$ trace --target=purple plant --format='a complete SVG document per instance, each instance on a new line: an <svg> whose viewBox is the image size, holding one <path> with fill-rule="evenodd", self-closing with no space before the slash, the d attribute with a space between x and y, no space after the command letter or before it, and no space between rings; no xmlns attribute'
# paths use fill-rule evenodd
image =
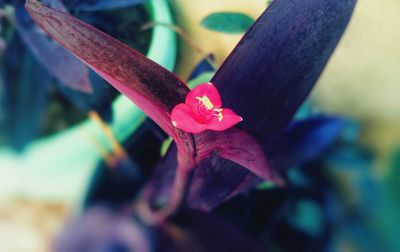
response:
<svg viewBox="0 0 400 252"><path fill-rule="evenodd" d="M129 98L169 135L175 140L164 159L160 161L153 176L138 201L136 212L143 220L164 225L165 218L175 212L182 201L191 208L209 211L224 201L259 184L262 179L283 187L284 168L300 163L319 153L334 139L341 127L342 119L319 118L295 123L288 127L295 113L311 91L342 35L351 16L356 0L275 0L251 27L211 80L219 91L224 107L230 108L244 119L238 125L223 131L205 131L193 134L174 127L171 118L171 111L179 104L183 103L190 91L186 84L170 72L118 41L68 14L50 8L34 0L28 0L26 6L33 19L52 37L106 80L118 90ZM315 148L304 150L304 144L318 140L320 130L330 132L329 137L322 137ZM155 211L153 203L164 197L169 198L168 203Z"/></svg>

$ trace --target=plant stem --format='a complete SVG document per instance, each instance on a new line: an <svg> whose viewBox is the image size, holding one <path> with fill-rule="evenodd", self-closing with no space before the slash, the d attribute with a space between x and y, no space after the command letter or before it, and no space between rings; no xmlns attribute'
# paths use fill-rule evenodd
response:
<svg viewBox="0 0 400 252"><path fill-rule="evenodd" d="M169 200L166 206L165 206L159 210L153 211L149 204L150 192L146 191L142 200L138 203L137 210L140 216L147 224L152 225L157 225L165 221L165 219L175 212L178 208L183 198L191 169L178 165L175 175L171 193Z"/></svg>

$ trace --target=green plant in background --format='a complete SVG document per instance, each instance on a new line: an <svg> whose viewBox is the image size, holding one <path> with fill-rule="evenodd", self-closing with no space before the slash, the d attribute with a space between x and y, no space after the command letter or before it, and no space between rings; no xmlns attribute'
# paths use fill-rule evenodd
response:
<svg viewBox="0 0 400 252"><path fill-rule="evenodd" d="M201 21L201 25L211 30L231 34L244 33L252 25L254 21L251 17L247 15L242 13L226 12L216 12L218 13L213 13L207 16Z"/></svg>

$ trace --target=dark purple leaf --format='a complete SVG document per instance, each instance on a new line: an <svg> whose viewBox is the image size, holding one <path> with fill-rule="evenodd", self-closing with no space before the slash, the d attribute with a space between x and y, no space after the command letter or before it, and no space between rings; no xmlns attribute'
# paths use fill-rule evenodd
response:
<svg viewBox="0 0 400 252"><path fill-rule="evenodd" d="M258 185L263 180L252 173L248 172L243 166L221 157L220 153L214 153L201 160L199 166L194 169L192 176L185 203L192 208L205 210L209 210L219 204L224 200L236 194L235 187L225 186L223 185L237 185L248 180L243 180L244 176L249 175L249 179L254 179ZM177 164L176 156L177 152L176 146L172 145L168 151L166 156L156 168L151 180L147 188L148 192L147 197L155 209L166 204L168 201L175 175ZM282 183L273 173L271 178L267 180ZM254 186L253 182L251 185Z"/></svg>
<svg viewBox="0 0 400 252"><path fill-rule="evenodd" d="M41 122L42 122L48 100L48 91L51 79L45 70L38 64L30 53L24 49L22 42L19 36L15 35L6 52L2 64L2 68L4 80L3 100L4 104L0 105L5 113L6 134L8 143L17 150L21 150L33 139L38 136Z"/></svg>
<svg viewBox="0 0 400 252"><path fill-rule="evenodd" d="M282 172L293 166L301 165L316 158L324 152L334 141L338 139L340 133L344 125L345 121L339 118L319 117L318 118L306 119L293 122L286 130L283 135L274 146L270 154L271 161L276 169ZM231 192L228 198L231 198L242 192L246 191L256 186L262 182L259 178L250 173L247 172L246 177L235 190Z"/></svg>
<svg viewBox="0 0 400 252"><path fill-rule="evenodd" d="M49 38L42 29L37 26L31 19L22 4L18 4L16 7L15 19L16 27L24 42L38 60L48 71L50 73L65 85L72 89L87 93L90 93L92 90L86 66L70 53L57 43ZM50 1L56 3L56 7L60 9L60 3L57 1Z"/></svg>
<svg viewBox="0 0 400 252"><path fill-rule="evenodd" d="M242 183L246 183L248 179L254 179L258 183L264 180L249 172L241 166L228 160L215 157L209 157L200 164L199 168L195 169L193 174L185 204L194 209L200 209L204 211L209 211L220 204L224 201L243 191L240 187ZM254 182L250 184L254 187Z"/></svg>
<svg viewBox="0 0 400 252"><path fill-rule="evenodd" d="M316 82L342 35L349 21L355 4L355 0L340 0L336 1L322 0L275 0L248 31L228 58L214 76L212 81L219 88L224 104L243 116L244 120L241 126L254 132L263 140L263 145L268 150L272 149L274 143L285 129L299 107L308 95Z"/></svg>
<svg viewBox="0 0 400 252"><path fill-rule="evenodd" d="M164 223L157 227L148 227L137 221L127 213L116 210L112 210L102 207L96 207L90 209L69 223L67 225L58 236L53 246L53 251L60 252L78 252L121 251L132 252L136 251L141 252L155 251L166 252L184 252L188 251L203 252L237 251L238 252L255 252L262 251L258 244L233 226L212 214L189 210L182 211L173 219L168 220Z"/></svg>
<svg viewBox="0 0 400 252"><path fill-rule="evenodd" d="M81 11L95 11L100 10L111 9L122 8L134 5L142 4L148 1L149 0L95 0L70 0L71 3L69 4L74 10Z"/></svg>
<svg viewBox="0 0 400 252"><path fill-rule="evenodd" d="M331 1L327 0L275 0L249 30L216 74L212 80L219 89L224 103L245 119L240 125L256 136L267 151L271 153L275 143L279 138L296 111L312 89L343 33L351 16L355 4L354 0ZM229 161L210 162L196 169L192 181L192 194L189 194L189 206L199 206L204 210L208 210L247 187L248 183L254 184L255 177L249 173L229 172L236 169ZM219 186L210 187L216 176L220 177ZM220 196L219 201L215 195Z"/></svg>
<svg viewBox="0 0 400 252"><path fill-rule="evenodd" d="M198 211L186 210L179 213L177 217L161 226L159 234L158 247L157 251L168 252L184 252L188 251L205 252L219 252L224 251L247 252L255 252L262 251L261 247L254 241L248 237L239 230L211 213L205 213Z"/></svg>
<svg viewBox="0 0 400 252"><path fill-rule="evenodd" d="M156 209L161 207L167 204L172 189L172 185L174 180L177 166L177 149L176 144L172 143L166 154L166 157L160 161L160 163L156 166L146 187L144 196L151 206L152 208Z"/></svg>
<svg viewBox="0 0 400 252"><path fill-rule="evenodd" d="M196 159L198 163L205 159L212 157L222 160L217 162L225 162L221 159L229 160L243 166L264 180L271 181L282 186L284 184L274 172L272 167L266 158L263 150L256 140L247 133L235 127L224 131L223 133L212 131L208 131L203 134L199 134L195 135L195 140L197 148L196 151ZM233 167L229 166L225 172L226 174L232 174ZM209 170L209 165L200 165L199 169L205 168L204 169Z"/></svg>

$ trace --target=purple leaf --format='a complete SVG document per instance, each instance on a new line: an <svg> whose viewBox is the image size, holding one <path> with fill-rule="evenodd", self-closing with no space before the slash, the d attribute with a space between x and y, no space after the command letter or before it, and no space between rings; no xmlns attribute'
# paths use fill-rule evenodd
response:
<svg viewBox="0 0 400 252"><path fill-rule="evenodd" d="M234 162L245 167L258 176L268 181L272 181L279 185L283 185L283 181L280 180L273 171L271 166L266 158L263 150L256 140L247 133L237 128L231 128L221 133L219 132L209 131L202 134L195 135L195 140L197 148L197 154L196 159L199 163L204 159L214 156L233 161ZM226 174L229 174L228 170Z"/></svg>
<svg viewBox="0 0 400 252"><path fill-rule="evenodd" d="M110 251L127 251L131 252L135 251L144 252L154 251L167 252L183 252L190 251L205 252L230 251L245 252L249 251L254 252L262 251L258 244L239 230L233 226L212 214L189 210L182 211L176 218L168 220L160 226L152 227L148 227L138 221L128 213L116 210L112 210L102 207L96 207L90 209L81 215L69 222L58 236L53 246L52 251L61 252L87 252Z"/></svg>
<svg viewBox="0 0 400 252"><path fill-rule="evenodd" d="M26 2L26 7L33 18L45 31L66 48L89 66L118 90L129 98L165 131L176 139L178 134L184 134L176 130L171 123L169 113L176 104L183 102L185 97L189 90L185 84L164 68L150 60L138 52L130 48L119 41L83 22L67 14L56 11L41 4L35 0L31 0Z"/></svg>
<svg viewBox="0 0 400 252"><path fill-rule="evenodd" d="M60 45L48 37L43 30L38 27L31 19L22 4L18 4L16 8L15 21L16 27L24 42L39 61L52 75L58 79L65 85L72 89L78 90L82 92L88 93L92 92L92 88L90 82L88 74L88 70L84 64L77 59ZM52 1L56 8L65 11L62 7L62 3L58 1Z"/></svg>
<svg viewBox="0 0 400 252"><path fill-rule="evenodd" d="M263 145L268 150L272 148L272 144L277 140L288 124L315 84L342 35L349 21L355 4L355 0L340 0L336 1L322 0L275 0L248 31L215 75L212 80L219 89L224 103L245 118L241 126L255 132L263 141Z"/></svg>
<svg viewBox="0 0 400 252"><path fill-rule="evenodd" d="M149 202L150 206L155 209L167 204L169 196L171 195L172 185L174 181L177 165L177 149L176 144L172 143L166 154L165 158L161 160L154 170L149 181L146 186L145 193L144 197L147 197L147 202Z"/></svg>
<svg viewBox="0 0 400 252"><path fill-rule="evenodd" d="M166 252L184 252L188 251L209 252L231 251L240 252L254 252L263 251L257 243L248 237L235 227L224 221L213 214L190 210L186 210L179 213L177 217L161 226L159 234L158 245L159 251Z"/></svg>
<svg viewBox="0 0 400 252"><path fill-rule="evenodd" d="M194 169L187 195L186 204L192 208L206 210L216 206L221 203L221 199L229 198L235 188L228 186L220 186L225 184L232 185L237 185L241 183L245 175L250 174L257 178L258 182L263 180L255 175L256 173L265 180L273 182L281 186L284 183L275 174L265 158L259 145L253 142L255 140L241 131L234 128L227 131L224 135L213 132L209 134L202 134L201 137L196 137L196 141L198 148L198 166ZM155 208L166 203L171 192L173 182L177 164L176 156L177 152L176 146L172 145L168 151L165 159L157 166L150 182L147 187L149 200ZM240 163L254 173L248 172ZM244 161L249 163L241 163Z"/></svg>
<svg viewBox="0 0 400 252"><path fill-rule="evenodd" d="M275 143L279 138L296 111L312 89L343 33L351 16L355 4L354 0L331 1L327 0L275 0L249 30L216 74L212 80L219 89L223 102L245 118L240 126L246 128L256 136L267 151L271 152ZM247 187L248 182L253 183L254 176L247 172L227 172L238 169L226 161L213 161L197 168L192 179L192 188L188 201L191 206L195 205L204 210L209 210L228 198ZM218 186L209 187L212 183L216 185L215 176L220 177ZM203 174L207 174L207 180Z"/></svg>
<svg viewBox="0 0 400 252"><path fill-rule="evenodd" d="M272 149L270 155L271 161L276 169L282 172L293 166L301 165L316 158L320 155L338 138L340 133L344 126L345 121L341 118L327 117L317 117L293 122L285 131L283 135ZM259 178L250 173L247 172L247 176L234 191L233 190L227 198L231 198L240 193L248 190L256 186L262 182Z"/></svg>

